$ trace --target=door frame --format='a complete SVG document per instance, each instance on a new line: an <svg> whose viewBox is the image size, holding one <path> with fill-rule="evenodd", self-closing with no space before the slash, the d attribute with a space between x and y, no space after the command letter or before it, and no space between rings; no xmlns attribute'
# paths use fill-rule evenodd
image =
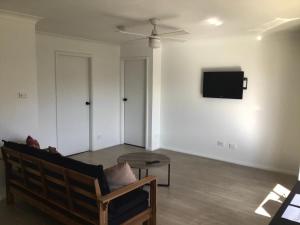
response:
<svg viewBox="0 0 300 225"><path fill-rule="evenodd" d="M150 79L149 65L150 61L149 57L144 56L140 56L138 57L121 57L120 66L120 119L120 144L124 144L125 120L125 107L123 99L125 96L125 87L124 89L125 83L125 61L141 60L145 60L146 64L145 73L146 71L146 79L145 88L146 86L145 95L146 96L145 101L145 149L150 149L150 145L149 147L150 141L150 124L149 105L150 101L149 97L151 96L149 92L150 92L150 85L151 83L149 79Z"/></svg>
<svg viewBox="0 0 300 225"><path fill-rule="evenodd" d="M88 95L90 104L89 107L89 151L92 151L93 147L93 87L92 83L93 59L93 55L89 53L66 51L56 50L55 53L55 61L54 59L55 66L54 70L55 78L55 94L56 120L56 145L58 148L58 124L57 117L58 119L57 102L57 97L58 99L57 92L57 64L58 56L69 56L87 58L88 60L89 66L88 77Z"/></svg>

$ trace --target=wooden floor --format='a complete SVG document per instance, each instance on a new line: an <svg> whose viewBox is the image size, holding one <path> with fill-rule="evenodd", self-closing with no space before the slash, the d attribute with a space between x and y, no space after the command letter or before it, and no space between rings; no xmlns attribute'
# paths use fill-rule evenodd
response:
<svg viewBox="0 0 300 225"><path fill-rule="evenodd" d="M158 225L267 225L271 218L256 214L255 211L260 204L273 189L278 184L290 189L296 181L296 177L236 165L185 154L166 150L156 151L168 155L171 159L171 188L161 187L158 188ZM39 224L57 224L55 221L37 210L18 200L16 206L12 207L6 207L4 199L0 203L0 216L2 224L16 224L20 225ZM121 145L99 151L83 153L72 157L85 162L96 164L103 164L105 168L115 164L118 156L130 152L142 151L139 148L125 145ZM159 182L166 182L167 174L167 168L162 167L148 172L159 177ZM274 206L270 212L271 216L274 212ZM276 203L275 208L280 207Z"/></svg>

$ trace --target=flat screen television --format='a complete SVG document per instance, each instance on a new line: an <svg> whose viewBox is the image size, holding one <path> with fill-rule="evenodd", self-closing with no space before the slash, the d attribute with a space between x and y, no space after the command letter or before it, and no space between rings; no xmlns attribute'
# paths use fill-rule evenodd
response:
<svg viewBox="0 0 300 225"><path fill-rule="evenodd" d="M247 84L247 78L244 78L244 72L242 71L226 71L222 72L204 72L203 75L203 97L216 98L240 99L244 98L243 97L243 90L248 88L244 86L244 81L246 81L246 86Z"/></svg>

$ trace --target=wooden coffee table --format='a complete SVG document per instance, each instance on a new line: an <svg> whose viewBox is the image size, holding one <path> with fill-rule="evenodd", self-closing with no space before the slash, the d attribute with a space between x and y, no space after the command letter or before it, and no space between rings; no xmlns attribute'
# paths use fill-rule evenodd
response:
<svg viewBox="0 0 300 225"><path fill-rule="evenodd" d="M141 179L141 170L146 170L146 176L148 176L148 170L152 168L155 168L168 165L168 180L167 184L158 184L158 186L162 186L169 187L170 185L170 158L165 155L156 153L148 152L138 152L136 153L131 153L123 155L120 156L117 160L118 163L128 162L129 165L133 168L139 169L139 179Z"/></svg>

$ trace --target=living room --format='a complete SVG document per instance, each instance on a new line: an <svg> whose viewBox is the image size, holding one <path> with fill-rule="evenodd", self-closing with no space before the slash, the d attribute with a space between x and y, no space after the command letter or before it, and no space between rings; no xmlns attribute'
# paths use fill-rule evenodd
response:
<svg viewBox="0 0 300 225"><path fill-rule="evenodd" d="M0 90L1 94L0 127L0 139L24 144L29 135L38 141L42 150L51 146L64 156L95 165L102 164L104 169L114 166L127 154L144 152L167 156L150 161L149 170L131 165L136 178L145 175L155 176L158 184L170 183L169 187L156 186L156 224L269 224L278 214L289 193L297 182L300 155L299 148L300 119L299 89L300 53L300 4L299 0L283 1L243 1L233 3L229 1L122 1L74 1L0 0L0 7ZM6 205L5 170L1 164L0 215L7 224L57 224L56 220L16 198L14 205ZM221 97L205 97L204 78L209 72L243 74L241 96L236 99ZM73 97L83 104L77 108L72 108ZM289 224L284 220L273 224ZM157 160L161 167L155 166ZM137 77L128 77L135 73Z"/></svg>

